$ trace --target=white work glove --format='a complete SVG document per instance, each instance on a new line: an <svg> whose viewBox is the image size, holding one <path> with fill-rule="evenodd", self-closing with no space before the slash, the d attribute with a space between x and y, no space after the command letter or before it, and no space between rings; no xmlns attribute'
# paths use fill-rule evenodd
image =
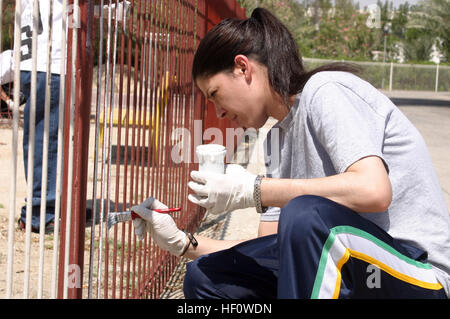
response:
<svg viewBox="0 0 450 319"><path fill-rule="evenodd" d="M164 209L168 207L159 201L149 196L142 204L131 207L131 211L139 215L143 219L136 218L132 221L135 229L135 233L139 240L144 239L146 230L149 233L157 245L164 250L169 251L172 255L181 256L189 243L185 233L183 231L179 230L174 220L169 214L159 213L152 210L153 209Z"/></svg>
<svg viewBox="0 0 450 319"><path fill-rule="evenodd" d="M206 172L192 171L191 176L194 181L188 182L188 187L193 190L196 194L191 194L187 197L191 202L206 208L209 213L214 214L218 214L225 211L229 211L237 209L241 209L255 206L254 197L253 198L255 180L257 176L249 172L240 165L231 164L227 166L226 173L222 174Z"/></svg>
<svg viewBox="0 0 450 319"><path fill-rule="evenodd" d="M10 110L12 111L14 107L14 101L12 99L8 99L6 102L7 106L8 104L9 110Z"/></svg>

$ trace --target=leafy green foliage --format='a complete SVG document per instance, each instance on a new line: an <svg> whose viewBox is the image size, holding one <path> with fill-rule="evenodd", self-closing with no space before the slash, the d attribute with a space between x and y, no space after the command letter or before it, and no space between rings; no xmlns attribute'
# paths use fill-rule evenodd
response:
<svg viewBox="0 0 450 319"><path fill-rule="evenodd" d="M383 28L389 24L389 32L386 38L386 61L392 61L395 56L403 53L406 62L415 61L425 62L429 60L432 47L435 43L448 60L449 55L450 29L447 24L450 19L450 0L429 0L420 2L419 5L412 6L406 2L397 8L393 7L392 1L384 1L378 0L377 5L380 11L380 23L376 28L368 25L369 14L351 0L335 0L334 4L329 0L236 0L240 5L246 8L248 17L256 6L265 7L275 14L290 30L297 42L302 56L329 59L362 60L372 60L374 51L384 52L384 34Z"/></svg>

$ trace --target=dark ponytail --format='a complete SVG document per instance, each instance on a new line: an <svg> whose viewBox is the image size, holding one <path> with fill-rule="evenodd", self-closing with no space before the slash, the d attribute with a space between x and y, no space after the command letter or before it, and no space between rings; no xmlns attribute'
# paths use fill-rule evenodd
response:
<svg viewBox="0 0 450 319"><path fill-rule="evenodd" d="M283 99L287 106L290 96L301 92L308 79L314 74L321 71L337 71L358 72L357 67L346 63L336 63L325 65L307 72L302 64L302 58L295 41L288 29L271 13L267 10L262 8L256 8L249 19L244 20L234 19L225 19L213 28L200 43L194 57L192 75L194 80L202 76L210 76L223 71L229 71L233 69L235 56L241 54L254 59L267 67L270 85Z"/></svg>

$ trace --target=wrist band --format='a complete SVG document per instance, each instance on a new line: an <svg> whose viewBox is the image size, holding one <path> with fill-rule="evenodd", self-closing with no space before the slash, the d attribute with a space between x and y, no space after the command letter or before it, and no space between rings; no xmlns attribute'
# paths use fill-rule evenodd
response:
<svg viewBox="0 0 450 319"><path fill-rule="evenodd" d="M186 231L184 231L187 236L188 236L190 243L191 245L192 243L193 247L197 247L198 245L198 243L194 236L190 233Z"/></svg>
<svg viewBox="0 0 450 319"><path fill-rule="evenodd" d="M253 195L255 203L256 210L258 214L264 213L267 209L267 207L263 207L261 201L261 189L260 189L262 178L266 177L263 175L258 175L255 180L254 187L254 193Z"/></svg>
<svg viewBox="0 0 450 319"><path fill-rule="evenodd" d="M189 248L189 247L192 243L193 247L198 247L198 243L194 236L190 233L184 230L182 231L185 233L189 240L188 244L180 256L183 256Z"/></svg>

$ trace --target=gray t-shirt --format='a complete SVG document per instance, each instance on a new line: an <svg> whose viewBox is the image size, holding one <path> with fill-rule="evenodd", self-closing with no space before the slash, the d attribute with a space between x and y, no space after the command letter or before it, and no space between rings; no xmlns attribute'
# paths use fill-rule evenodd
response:
<svg viewBox="0 0 450 319"><path fill-rule="evenodd" d="M384 95L367 82L350 73L325 71L313 75L297 98L288 115L280 122L274 125L267 135L265 146L266 166L268 176L276 178L293 178L304 179L325 177L345 172L348 167L363 157L377 156L382 159L388 170L393 192L392 202L387 212L373 213L361 213L362 216L372 221L395 238L427 251L429 262L432 266L440 283L444 286L446 293L450 296L450 218L440 185L424 140L418 131L397 107ZM270 206L266 213L261 215L261 221L278 221L280 208Z"/></svg>

